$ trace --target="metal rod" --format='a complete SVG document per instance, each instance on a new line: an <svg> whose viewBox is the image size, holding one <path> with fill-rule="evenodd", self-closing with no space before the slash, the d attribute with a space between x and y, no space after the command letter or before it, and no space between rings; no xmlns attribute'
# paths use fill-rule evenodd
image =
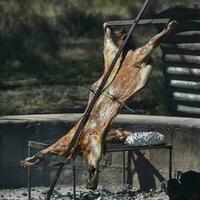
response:
<svg viewBox="0 0 200 200"><path fill-rule="evenodd" d="M28 170L28 200L31 200L31 168L29 165ZM28 146L28 157L32 156L31 155L31 148L32 147Z"/></svg>
<svg viewBox="0 0 200 200"><path fill-rule="evenodd" d="M76 200L76 168L74 164L74 162L72 167L73 175L73 200Z"/></svg>
<svg viewBox="0 0 200 200"><path fill-rule="evenodd" d="M170 145L165 145L149 146L142 146L138 147L130 146L123 144L124 145L120 144L116 144L118 145L106 145L105 151L106 153L111 152L116 152L136 150L156 149L165 148L169 149L172 146Z"/></svg>
<svg viewBox="0 0 200 200"><path fill-rule="evenodd" d="M157 24L165 24L169 22L170 20L170 18L166 18L162 19L142 19L138 21L138 25L142 25ZM104 26L108 26L106 27L113 26L129 26L136 22L136 20L121 20L117 21L109 21L104 23Z"/></svg>
<svg viewBox="0 0 200 200"><path fill-rule="evenodd" d="M172 177L172 152L173 148L171 146L169 149L169 181Z"/></svg>
<svg viewBox="0 0 200 200"><path fill-rule="evenodd" d="M73 147L75 147L78 142L83 129L95 104L103 89L114 67L117 61L123 50L129 39L139 20L142 14L150 1L151 0L146 0L143 5L138 14L135 20L136 20L134 24L131 26L125 39L123 43L118 50L107 72L103 78L103 79L94 96L87 107L83 116L80 120L80 123L72 139L66 152L65 157L68 157L70 154ZM47 200L49 200L60 174L64 166L64 164L61 164L58 169L58 171L52 183L48 192Z"/></svg>
<svg viewBox="0 0 200 200"><path fill-rule="evenodd" d="M51 145L49 144L43 143L32 141L28 141L28 146L35 149L41 150L48 147L49 146Z"/></svg>
<svg viewBox="0 0 200 200"><path fill-rule="evenodd" d="M123 184L124 188L126 183L125 177L126 173L125 175L125 169L126 161L125 163L126 158L126 154L124 150L122 153L123 163L123 173L122 171Z"/></svg>
<svg viewBox="0 0 200 200"><path fill-rule="evenodd" d="M64 164L60 164L58 168L57 172L53 180L47 193L47 195L46 200L50 200L52 194L55 186L61 173L64 166Z"/></svg>

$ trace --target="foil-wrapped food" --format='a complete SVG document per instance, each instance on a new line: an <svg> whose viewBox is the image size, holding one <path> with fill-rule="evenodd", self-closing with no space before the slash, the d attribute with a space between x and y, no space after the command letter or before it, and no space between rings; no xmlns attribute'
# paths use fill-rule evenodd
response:
<svg viewBox="0 0 200 200"><path fill-rule="evenodd" d="M165 139L164 135L158 132L154 132L153 131L149 132L136 132L132 134L127 137L124 143L128 145L134 146L138 147L136 146L145 146L160 145L165 144Z"/></svg>

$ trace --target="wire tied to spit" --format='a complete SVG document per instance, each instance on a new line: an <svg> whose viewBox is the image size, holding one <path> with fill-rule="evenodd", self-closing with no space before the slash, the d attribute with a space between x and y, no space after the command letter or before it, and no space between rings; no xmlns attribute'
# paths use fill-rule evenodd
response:
<svg viewBox="0 0 200 200"><path fill-rule="evenodd" d="M105 96L106 96L112 100L115 101L120 104L132 113L135 114L136 112L131 108L125 104L125 103L118 100L118 97L115 96L109 93L105 94L101 94ZM94 91L91 87L89 87L90 91L94 94L96 93L95 89Z"/></svg>

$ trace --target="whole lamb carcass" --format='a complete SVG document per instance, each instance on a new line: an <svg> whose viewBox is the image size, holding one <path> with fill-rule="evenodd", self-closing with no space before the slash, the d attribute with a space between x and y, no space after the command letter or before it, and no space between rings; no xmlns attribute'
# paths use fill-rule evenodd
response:
<svg viewBox="0 0 200 200"><path fill-rule="evenodd" d="M124 140L130 133L126 131L121 131L117 130L113 131L109 131L112 122L125 102L131 98L146 85L149 80L152 70L152 66L148 64L148 60L152 52L162 39L168 36L177 23L176 21L170 21L164 30L155 36L145 45L135 50L131 49L125 49L122 53L114 67L107 81L103 91L97 100L90 114L87 122L83 129L80 140L75 150L71 152L73 158L75 158L77 152L82 152L84 158L90 166L88 177L86 181L86 186L91 189L96 189L98 185L98 180L99 164L102 154L104 141L112 139L119 140ZM105 61L103 76L92 85L89 100L89 102L94 95L118 50L120 44L123 40L123 34L119 34L115 35L116 42L113 41L113 35L111 30L107 27L105 29L104 44L104 63ZM64 136L55 143L47 148L40 151L40 155L54 154L59 155L65 155L69 145L79 125L81 118L72 129ZM40 162L40 157L36 155L27 158L20 163L24 167L31 166Z"/></svg>

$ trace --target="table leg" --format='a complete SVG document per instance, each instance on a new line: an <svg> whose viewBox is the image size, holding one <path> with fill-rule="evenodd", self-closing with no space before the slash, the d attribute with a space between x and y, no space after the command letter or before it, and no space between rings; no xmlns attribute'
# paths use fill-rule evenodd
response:
<svg viewBox="0 0 200 200"><path fill-rule="evenodd" d="M169 181L172 177L172 147L170 147L169 150Z"/></svg>
<svg viewBox="0 0 200 200"><path fill-rule="evenodd" d="M122 177L123 175L122 179L123 177L123 185L124 187L126 183L125 174L125 169L126 161L125 163L126 157L126 153L124 150L122 153L123 162L122 160L123 164L123 172Z"/></svg>
<svg viewBox="0 0 200 200"><path fill-rule="evenodd" d="M29 165L28 170L28 200L31 200L31 168ZM32 156L31 155L31 148L32 147L28 146L28 157Z"/></svg>
<svg viewBox="0 0 200 200"><path fill-rule="evenodd" d="M73 174L73 200L76 200L76 169L74 163L73 164L72 168Z"/></svg>

